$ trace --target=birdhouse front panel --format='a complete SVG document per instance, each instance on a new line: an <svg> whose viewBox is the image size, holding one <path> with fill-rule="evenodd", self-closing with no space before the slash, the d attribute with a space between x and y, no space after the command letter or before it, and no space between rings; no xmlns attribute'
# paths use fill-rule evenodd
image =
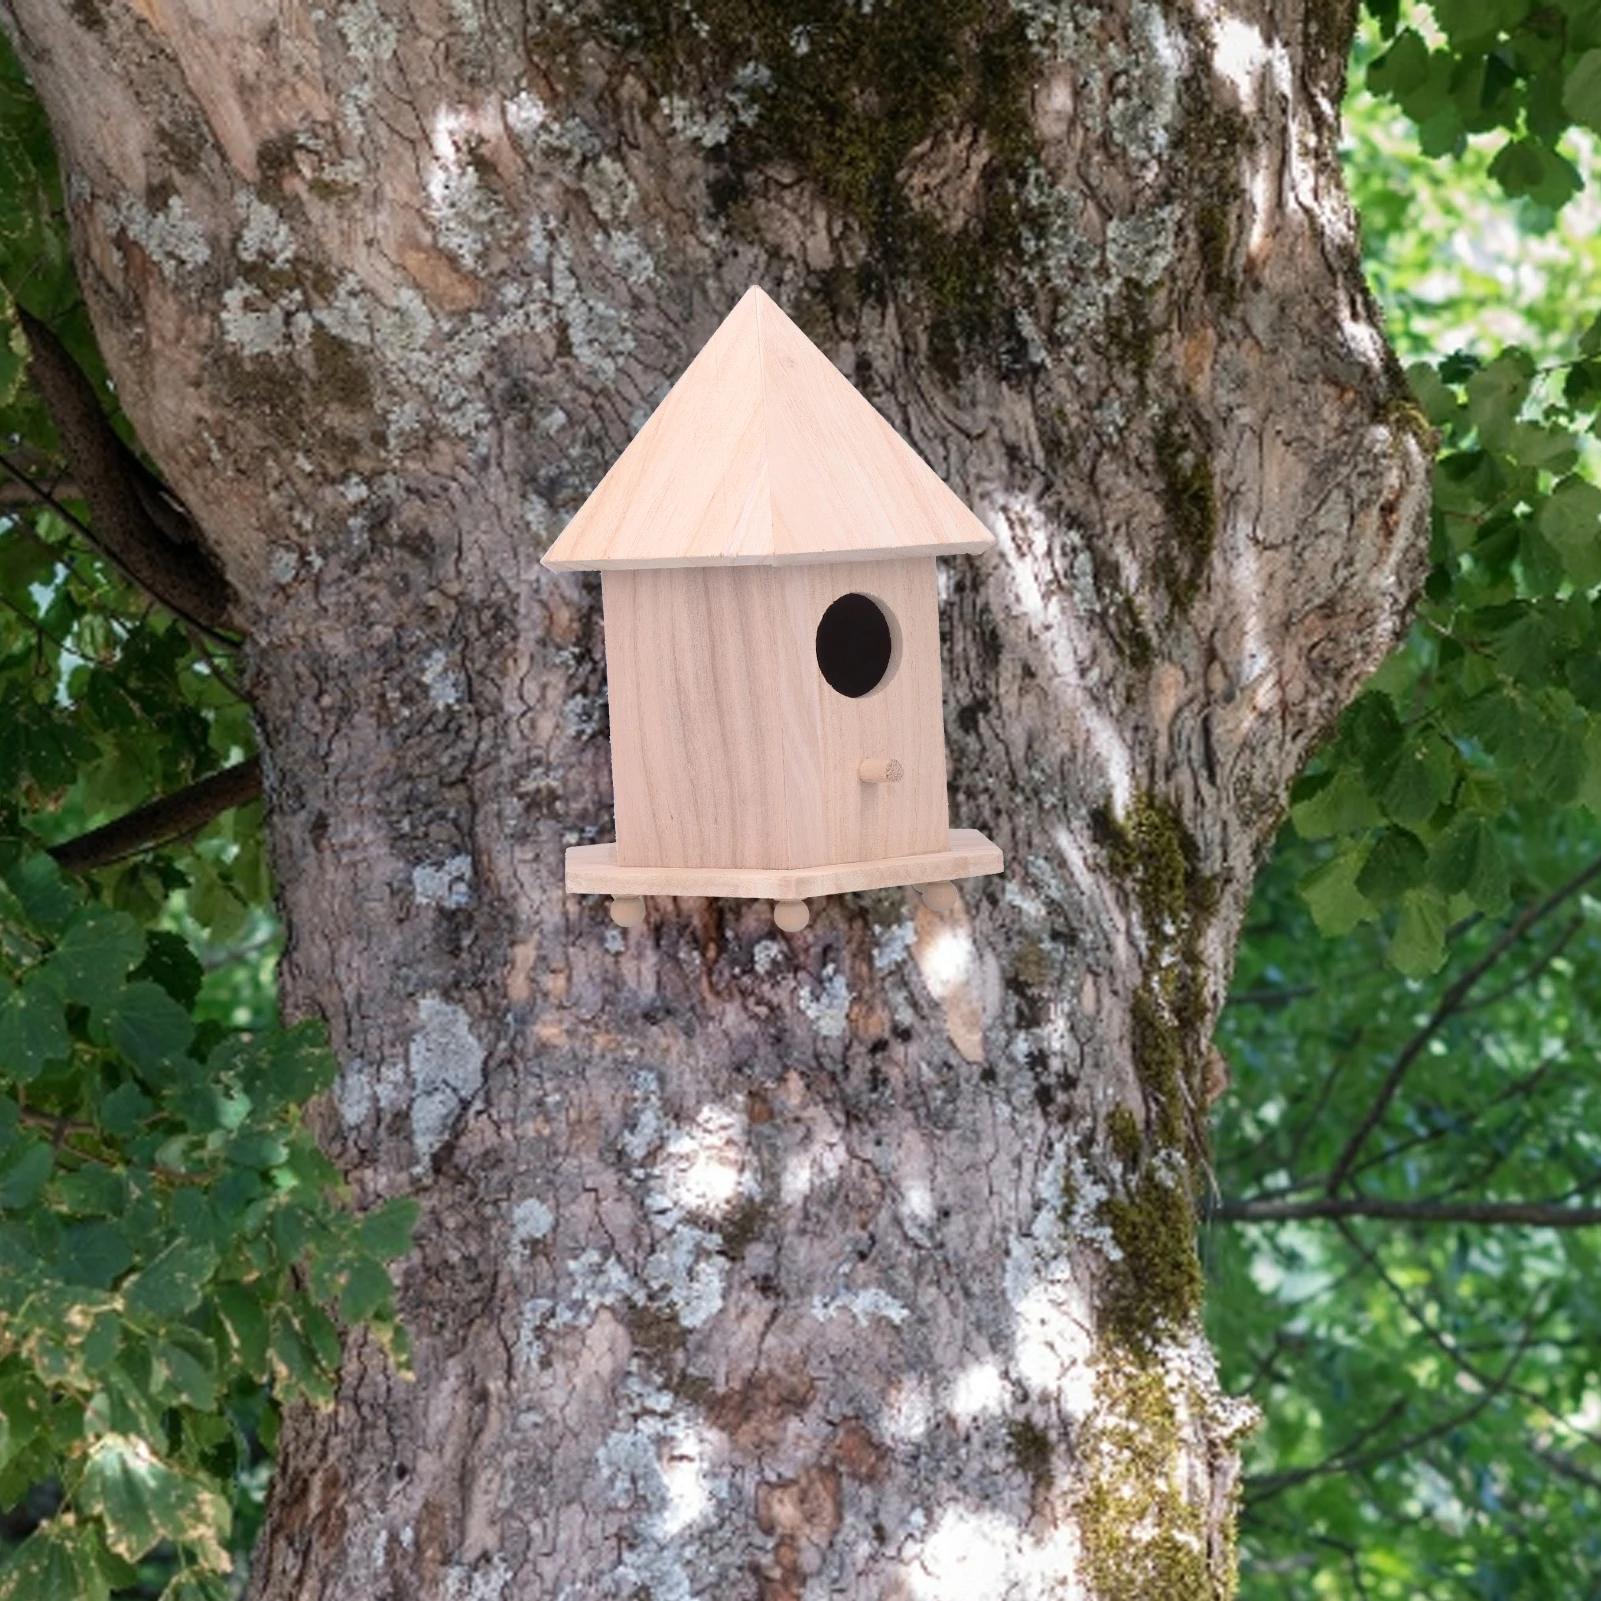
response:
<svg viewBox="0 0 1601 1601"><path fill-rule="evenodd" d="M922 557L753 567L717 566L606 570L603 577L619 866L801 868L946 850L948 829L934 561Z"/></svg>

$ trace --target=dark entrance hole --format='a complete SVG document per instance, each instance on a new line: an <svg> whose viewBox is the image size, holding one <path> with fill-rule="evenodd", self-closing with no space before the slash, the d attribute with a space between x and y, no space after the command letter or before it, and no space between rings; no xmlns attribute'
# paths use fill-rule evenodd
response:
<svg viewBox="0 0 1601 1601"><path fill-rule="evenodd" d="M823 615L816 633L816 652L819 668L830 686L845 697L860 698L881 684L890 666L893 650L893 638L888 616L874 600L860 593L849 593L832 602Z"/></svg>

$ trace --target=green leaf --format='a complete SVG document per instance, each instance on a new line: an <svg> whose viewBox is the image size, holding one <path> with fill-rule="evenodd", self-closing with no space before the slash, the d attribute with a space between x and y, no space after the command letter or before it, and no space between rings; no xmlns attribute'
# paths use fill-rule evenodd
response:
<svg viewBox="0 0 1601 1601"><path fill-rule="evenodd" d="M1493 828L1484 816L1471 814L1458 817L1436 844L1430 856L1429 879L1445 895L1466 894L1476 908L1490 915L1500 915L1510 902L1507 864Z"/></svg>
<svg viewBox="0 0 1601 1601"><path fill-rule="evenodd" d="M158 984L185 1010L192 1011L199 995L204 978L204 968L183 936L167 930L156 929L146 932L146 958L134 972L134 978L149 978Z"/></svg>
<svg viewBox="0 0 1601 1601"><path fill-rule="evenodd" d="M1426 361L1418 361L1407 367L1406 374L1412 391L1430 423L1443 429L1454 422L1461 408L1457 396L1440 378L1434 365Z"/></svg>
<svg viewBox="0 0 1601 1601"><path fill-rule="evenodd" d="M19 1545L0 1566L0 1601L106 1601L110 1591L95 1559L93 1530L58 1517L44 1524Z"/></svg>
<svg viewBox="0 0 1601 1601"><path fill-rule="evenodd" d="M267 1317L258 1286L226 1282L217 1286L214 1293L218 1308L233 1343L239 1362L257 1380L266 1379L269 1336Z"/></svg>
<svg viewBox="0 0 1601 1601"><path fill-rule="evenodd" d="M0 1158L0 1209L21 1210L32 1206L42 1193L53 1169L54 1159L50 1144L30 1137L10 1147Z"/></svg>
<svg viewBox="0 0 1601 1601"><path fill-rule="evenodd" d="M93 1220L67 1226L62 1230L58 1261L58 1271L64 1281L103 1289L109 1287L132 1264L132 1252L120 1226L105 1220Z"/></svg>
<svg viewBox="0 0 1601 1601"><path fill-rule="evenodd" d="M234 1593L227 1580L213 1573L192 1569L177 1574L161 1594L157 1601L230 1601Z"/></svg>
<svg viewBox="0 0 1601 1601"><path fill-rule="evenodd" d="M1388 51L1373 61L1368 70L1367 83L1369 90L1376 95L1399 98L1407 95L1424 83L1428 75L1430 53L1426 44L1419 34L1410 28L1400 32Z"/></svg>
<svg viewBox="0 0 1601 1601"><path fill-rule="evenodd" d="M168 1340L152 1340L150 1347L153 1387L160 1396L194 1407L200 1411L211 1411L216 1405L215 1355L207 1341L197 1339L181 1342L175 1338Z"/></svg>
<svg viewBox="0 0 1601 1601"><path fill-rule="evenodd" d="M341 1319L351 1326L366 1320L378 1310L391 1304L393 1297L393 1285L387 1270L373 1258L361 1257L352 1264L338 1298L338 1306Z"/></svg>
<svg viewBox="0 0 1601 1601"><path fill-rule="evenodd" d="M1430 888L1411 890L1403 896L1388 951L1391 964L1407 978L1423 978L1437 972L1444 963L1446 954L1445 938L1448 925L1448 903L1444 895Z"/></svg>
<svg viewBox="0 0 1601 1601"><path fill-rule="evenodd" d="M177 1240L168 1246L124 1287L124 1298L129 1314L134 1317L167 1320L184 1315L199 1305L205 1285L217 1268L217 1256L213 1247L205 1241Z"/></svg>
<svg viewBox="0 0 1601 1601"><path fill-rule="evenodd" d="M1489 450L1504 451L1510 440L1512 427L1527 396L1534 376L1534 363L1523 351L1514 349L1505 352L1469 378L1466 385L1468 409L1482 445ZM1530 145L1530 141L1517 141L1503 148L1496 162L1501 163L1509 152ZM1506 182L1492 162L1492 173ZM1526 189L1508 189L1509 193L1527 193Z"/></svg>
<svg viewBox="0 0 1601 1601"><path fill-rule="evenodd" d="M1537 792L1553 803L1560 805L1576 799L1585 780L1589 759L1584 729L1573 725L1552 727L1547 725L1547 737L1539 749L1528 775Z"/></svg>
<svg viewBox="0 0 1601 1601"><path fill-rule="evenodd" d="M1563 473L1572 469L1578 459L1578 444L1575 435L1567 429L1527 422L1518 422L1512 427L1509 443L1509 455L1522 465L1554 473Z"/></svg>
<svg viewBox="0 0 1601 1601"><path fill-rule="evenodd" d="M59 999L40 974L30 974L19 987L11 989L0 1003L0 1076L22 1083L32 1081L50 1062L65 1060L71 1052L71 1043Z"/></svg>
<svg viewBox="0 0 1601 1601"><path fill-rule="evenodd" d="M1423 882L1427 872L1428 852L1417 836L1404 828L1390 827L1377 838L1356 880L1356 888L1367 898L1380 904L1391 902Z"/></svg>
<svg viewBox="0 0 1601 1601"><path fill-rule="evenodd" d="M137 923L128 914L97 906L86 907L73 918L47 967L66 999L97 1007L118 987L130 967L142 957L145 947L144 936Z"/></svg>
<svg viewBox="0 0 1601 1601"><path fill-rule="evenodd" d="M198 1478L177 1470L156 1456L142 1439L113 1433L98 1440L91 1450L76 1497L81 1510L101 1516L110 1550L134 1562L164 1540L192 1548L212 1568L227 1572L231 1563L223 1544L230 1529L228 1502Z"/></svg>
<svg viewBox="0 0 1601 1601"><path fill-rule="evenodd" d="M1398 759L1380 798L1387 814L1393 822L1414 829L1427 822L1441 803L1450 796L1457 770L1456 753L1449 743L1436 736L1422 741Z"/></svg>
<svg viewBox="0 0 1601 1601"><path fill-rule="evenodd" d="M0 1467L6 1466L18 1456L38 1434L46 1419L49 1407L49 1396L31 1371L13 1372L0 1381Z"/></svg>
<svg viewBox="0 0 1601 1601"><path fill-rule="evenodd" d="M1572 120L1601 133L1601 49L1591 49L1580 55L1569 70L1563 84L1562 97L1563 108Z"/></svg>
<svg viewBox="0 0 1601 1601"><path fill-rule="evenodd" d="M1495 38L1500 32L1511 29L1529 9L1528 0L1435 0L1433 11L1453 44L1460 49L1475 43L1482 45Z"/></svg>
<svg viewBox="0 0 1601 1601"><path fill-rule="evenodd" d="M41 852L30 852L5 871L5 880L27 918L40 931L53 934L63 927L82 897L76 886L64 882L59 868L53 858Z"/></svg>
<svg viewBox="0 0 1601 1601"><path fill-rule="evenodd" d="M140 1071L159 1082L170 1079L174 1067L183 1061L195 1031L190 1015L159 985L146 979L127 984L105 1007L105 1027L111 1043Z"/></svg>
<svg viewBox="0 0 1601 1601"><path fill-rule="evenodd" d="M1601 582L1601 489L1577 475L1562 479L1541 507L1536 520L1540 530L1561 554L1564 564L1575 583L1587 589Z"/></svg>
<svg viewBox="0 0 1601 1601"><path fill-rule="evenodd" d="M357 1228L357 1236L363 1248L379 1260L390 1260L404 1255L411 1249L411 1238L420 1215L420 1204L412 1197L393 1197L363 1216Z"/></svg>
<svg viewBox="0 0 1601 1601"><path fill-rule="evenodd" d="M1380 822L1382 814L1358 770L1350 767L1340 767L1309 796L1292 806L1291 819L1303 839L1314 840L1357 832Z"/></svg>
<svg viewBox="0 0 1601 1601"><path fill-rule="evenodd" d="M136 1133L141 1123L154 1109L154 1103L130 1080L115 1088L101 1100L98 1110L98 1122L107 1133L126 1138Z"/></svg>

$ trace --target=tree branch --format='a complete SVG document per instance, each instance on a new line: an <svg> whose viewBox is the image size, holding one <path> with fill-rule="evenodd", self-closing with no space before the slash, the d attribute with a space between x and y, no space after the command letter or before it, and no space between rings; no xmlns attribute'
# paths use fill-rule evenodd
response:
<svg viewBox="0 0 1601 1601"><path fill-rule="evenodd" d="M1325 1188L1332 1197L1349 1175L1370 1135L1382 1120L1408 1072L1435 1033L1458 1010L1476 984L1529 929L1601 873L1601 858L1596 859L1547 897L1526 906L1477 962L1470 966L1444 994L1426 1023L1408 1042L1394 1062L1362 1122L1348 1140L1330 1172Z"/></svg>
<svg viewBox="0 0 1601 1601"><path fill-rule="evenodd" d="M211 631L231 626L233 591L190 520L118 436L87 379L55 335L19 306L16 311L30 349L30 372L54 424L80 494L89 507L94 541L133 581L180 616Z"/></svg>
<svg viewBox="0 0 1601 1601"><path fill-rule="evenodd" d="M1601 1225L1601 1207L1545 1202L1400 1201L1375 1197L1326 1195L1307 1199L1222 1199L1212 1205L1205 1214L1211 1222L1258 1223L1323 1219L1369 1218L1404 1222L1569 1228Z"/></svg>
<svg viewBox="0 0 1601 1601"><path fill-rule="evenodd" d="M110 823L50 849L50 854L65 871L82 872L109 865L141 850L193 832L223 812L258 798L262 792L261 757L254 756L139 808Z"/></svg>

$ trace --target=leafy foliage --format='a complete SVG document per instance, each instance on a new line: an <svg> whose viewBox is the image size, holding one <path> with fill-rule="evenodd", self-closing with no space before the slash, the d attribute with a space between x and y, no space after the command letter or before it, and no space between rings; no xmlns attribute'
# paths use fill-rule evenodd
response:
<svg viewBox="0 0 1601 1601"><path fill-rule="evenodd" d="M1590 1594L1600 1562L1594 1503L1601 1494L1601 1393L1593 1362L1599 1229L1574 1225L1601 1185L1593 1073L1601 989L1601 760L1598 756L1601 493L1597 488L1601 275L1594 192L1539 192L1527 144L1564 149L1587 179L1595 148L1584 133L1595 10L1481 8L1475 15L1440 8L1384 18L1390 44L1362 43L1371 85L1420 119L1422 149L1452 161L1418 160L1409 133L1359 89L1348 106L1349 160L1374 274L1422 413L1439 435L1430 577L1413 636L1358 700L1296 789L1289 826L1256 894L1220 1042L1233 1071L1216 1138L1220 1195L1206 1239L1210 1322L1230 1383L1260 1401L1266 1422L1250 1451L1241 1529L1242 1597L1383 1601ZM1556 70L1579 80L1565 109L1550 90ZM1549 51L1540 80L1530 39Z"/></svg>
<svg viewBox="0 0 1601 1601"><path fill-rule="evenodd" d="M275 1402L329 1399L341 1349L332 1309L349 1321L366 1321L403 1360L385 1259L405 1250L415 1203L399 1199L362 1218L344 1208L336 1175L296 1115L300 1104L331 1084L333 1061L312 1028L239 1032L193 1018L200 966L170 943L154 947L134 919L64 881L48 857L12 844L0 856L0 983L16 1049L6 1052L0 1088L0 1503L13 1504L35 1483L59 1483L64 1501L54 1533L23 1544L0 1569L0 1589L44 1563L65 1575L81 1557L113 1585L158 1543L171 1543L195 1572L227 1570L231 1481L253 1461L261 1385L270 1383Z"/></svg>
<svg viewBox="0 0 1601 1601"><path fill-rule="evenodd" d="M191 839L117 860L79 881L64 877L47 848L247 756L255 745L248 708L235 686L231 641L203 635L162 611L97 552L48 418L29 385L13 308L19 302L56 328L116 414L72 281L49 131L10 54L0 46L0 581L0 1508L34 1509L7 1519L7 1534L26 1534L0 1557L0 1601L73 1601L160 1589L169 1601L216 1601L235 1556L249 1547L279 1409L297 1398L327 1402L340 1364L340 1325L366 1324L401 1364L407 1357L386 1262L407 1250L416 1204L400 1198L360 1217L300 1118L305 1101L330 1086L334 1065L317 1029L272 1021L271 962L276 941L258 805L234 810Z"/></svg>
<svg viewBox="0 0 1601 1601"><path fill-rule="evenodd" d="M1431 158L1463 154L1472 135L1495 133L1487 174L1511 198L1527 197L1552 211L1566 204L1581 188L1580 172L1562 147L1571 128L1601 131L1601 9L1591 0L1564 0L1538 5L1529 0L1434 0L1430 6L1413 8L1407 27L1401 27L1401 0L1381 0L1371 7L1389 44L1366 71L1368 88L1395 103L1416 126L1420 151Z"/></svg>

